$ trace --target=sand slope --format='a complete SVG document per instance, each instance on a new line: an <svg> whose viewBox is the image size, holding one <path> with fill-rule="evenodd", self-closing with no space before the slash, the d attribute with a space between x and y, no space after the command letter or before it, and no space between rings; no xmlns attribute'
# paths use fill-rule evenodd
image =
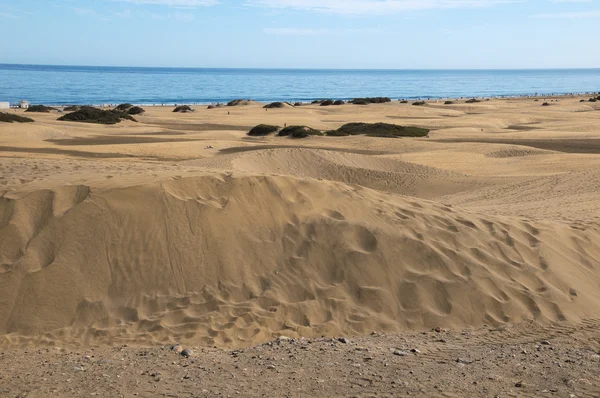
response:
<svg viewBox="0 0 600 398"><path fill-rule="evenodd" d="M4 342L112 343L122 341L145 343L174 340L236 346L252 344L280 334L307 336L351 334L437 327L456 327L515 322L532 319L542 323L565 320L574 321L597 314L600 309L600 234L594 227L582 230L551 222L527 222L522 219L473 213L430 202L340 183L283 176L210 174L165 180L136 186L98 189L83 185L21 193L7 193L0 201L0 333Z"/></svg>

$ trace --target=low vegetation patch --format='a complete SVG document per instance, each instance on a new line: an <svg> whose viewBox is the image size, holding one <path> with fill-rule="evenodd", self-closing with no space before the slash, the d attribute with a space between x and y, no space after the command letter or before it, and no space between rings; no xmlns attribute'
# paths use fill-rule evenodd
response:
<svg viewBox="0 0 600 398"><path fill-rule="evenodd" d="M115 109L115 110L120 111L128 111L131 107L132 109L133 105L129 103L125 103L118 105Z"/></svg>
<svg viewBox="0 0 600 398"><path fill-rule="evenodd" d="M410 102L407 100L400 100L399 102L402 104L407 104Z"/></svg>
<svg viewBox="0 0 600 398"><path fill-rule="evenodd" d="M284 108L286 104L282 102L274 102L264 106L263 108L268 109L275 109Z"/></svg>
<svg viewBox="0 0 600 398"><path fill-rule="evenodd" d="M417 106L422 106L426 104L426 102L424 101L415 101L417 102L413 102L412 105Z"/></svg>
<svg viewBox="0 0 600 398"><path fill-rule="evenodd" d="M541 105L544 106L549 106L551 105L547 102L545 102Z"/></svg>
<svg viewBox="0 0 600 398"><path fill-rule="evenodd" d="M70 112L76 111L80 109L80 106L76 105L71 105L63 108L63 111Z"/></svg>
<svg viewBox="0 0 600 398"><path fill-rule="evenodd" d="M11 123L17 122L18 123L25 123L34 122L34 120L30 118L22 116L16 114L0 112L0 122Z"/></svg>
<svg viewBox="0 0 600 398"><path fill-rule="evenodd" d="M447 105L451 105L455 103L452 101L445 101L446 102L443 104Z"/></svg>
<svg viewBox="0 0 600 398"><path fill-rule="evenodd" d="M469 104L476 103L480 103L481 101L475 98L473 98L468 100L465 102Z"/></svg>
<svg viewBox="0 0 600 398"><path fill-rule="evenodd" d="M114 110L104 110L88 106L85 106L74 112L62 116L57 120L63 121L82 122L86 123L107 124L116 124L120 122L124 119L133 121L137 121L132 116L125 112Z"/></svg>
<svg viewBox="0 0 600 398"><path fill-rule="evenodd" d="M33 105L26 109L25 113L26 112L44 113L48 113L52 110L56 110L56 108L50 107L43 105Z"/></svg>
<svg viewBox="0 0 600 398"><path fill-rule="evenodd" d="M193 109L188 105L179 105L181 106L176 106L173 111L175 113L182 113L193 112Z"/></svg>
<svg viewBox="0 0 600 398"><path fill-rule="evenodd" d="M343 100L337 100L333 102L333 105L337 106L342 105L346 104L345 103L345 101Z"/></svg>
<svg viewBox="0 0 600 398"><path fill-rule="evenodd" d="M364 98L356 98L348 102L357 105L365 105L379 103L386 103L391 102L391 99L387 97L368 97Z"/></svg>
<svg viewBox="0 0 600 398"><path fill-rule="evenodd" d="M340 127L339 129L325 132L327 136L338 136L361 135L365 135L375 137L424 137L428 136L430 130L422 128L398 125L386 123L349 123Z"/></svg>
<svg viewBox="0 0 600 398"><path fill-rule="evenodd" d="M330 106L334 104L334 101L331 99L325 99L327 100L323 100L320 104L320 106Z"/></svg>
<svg viewBox="0 0 600 398"><path fill-rule="evenodd" d="M596 102L599 101L595 98L591 98L587 101L592 102Z"/></svg>
<svg viewBox="0 0 600 398"><path fill-rule="evenodd" d="M280 127L278 126L264 124L260 124L251 129L248 133L249 136L265 136L276 132L279 131Z"/></svg>
<svg viewBox="0 0 600 398"><path fill-rule="evenodd" d="M296 102L292 105L295 107L301 106L304 104L301 102Z"/></svg>
<svg viewBox="0 0 600 398"><path fill-rule="evenodd" d="M133 106L127 110L127 113L130 115L139 115L144 113L145 111L144 109L138 106Z"/></svg>
<svg viewBox="0 0 600 398"><path fill-rule="evenodd" d="M236 99L227 103L227 106L236 106L249 105L253 103L254 103L254 101L250 99Z"/></svg>
<svg viewBox="0 0 600 398"><path fill-rule="evenodd" d="M304 138L310 136L321 136L325 134L320 131L316 130L306 126L289 126L279 131L278 136L289 136L292 138Z"/></svg>

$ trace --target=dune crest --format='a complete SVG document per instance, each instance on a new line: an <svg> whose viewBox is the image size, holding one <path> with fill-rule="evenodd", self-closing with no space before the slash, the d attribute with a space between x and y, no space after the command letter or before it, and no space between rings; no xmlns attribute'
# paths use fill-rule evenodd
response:
<svg viewBox="0 0 600 398"><path fill-rule="evenodd" d="M233 347L252 345L280 335L314 336L409 330L437 327L465 327L533 320L540 323L575 321L594 316L600 308L599 283L600 234L595 228L579 230L554 222L529 222L523 219L471 213L432 202L339 183L286 176L209 174L202 176L172 179L136 186L97 189L81 186L6 195L0 199L0 289L4 292L0 315L0 344L24 343L101 344L119 342L154 343L174 340Z"/></svg>

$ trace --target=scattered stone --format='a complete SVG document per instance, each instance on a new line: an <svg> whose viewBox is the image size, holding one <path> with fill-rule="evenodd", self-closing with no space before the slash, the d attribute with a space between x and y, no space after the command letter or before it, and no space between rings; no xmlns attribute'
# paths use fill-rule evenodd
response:
<svg viewBox="0 0 600 398"><path fill-rule="evenodd" d="M268 364L267 369L271 370L275 370L277 368L273 365L269 365Z"/></svg>
<svg viewBox="0 0 600 398"><path fill-rule="evenodd" d="M181 351L181 356L188 358L192 356L193 354L193 350L189 349L183 349L185 350Z"/></svg>
<svg viewBox="0 0 600 398"><path fill-rule="evenodd" d="M542 345L549 345L552 343L548 342L550 341L544 340L539 343Z"/></svg>
<svg viewBox="0 0 600 398"><path fill-rule="evenodd" d="M522 388L524 386L523 382L520 381L520 382L515 383L515 387L520 388Z"/></svg>
<svg viewBox="0 0 600 398"><path fill-rule="evenodd" d="M338 338L338 341L344 344L349 344L350 342L351 341L343 337L339 337L341 338Z"/></svg>
<svg viewBox="0 0 600 398"><path fill-rule="evenodd" d="M419 354L422 352L418 349L416 348L412 348L414 349L411 349L411 352L415 354Z"/></svg>
<svg viewBox="0 0 600 398"><path fill-rule="evenodd" d="M394 350L393 351L393 355L400 356L408 356L409 354L407 352L396 349Z"/></svg>
<svg viewBox="0 0 600 398"><path fill-rule="evenodd" d="M179 354L182 353L183 349L183 347L179 344L175 344L171 346L171 350L174 351Z"/></svg>

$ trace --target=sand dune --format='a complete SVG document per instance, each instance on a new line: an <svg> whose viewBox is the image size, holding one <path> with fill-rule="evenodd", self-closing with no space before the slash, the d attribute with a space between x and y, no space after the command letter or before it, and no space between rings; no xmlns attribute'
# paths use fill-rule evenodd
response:
<svg viewBox="0 0 600 398"><path fill-rule="evenodd" d="M375 331L421 330L434 327L461 328L535 321L541 324L572 323L600 315L600 211L597 198L600 193L598 111L571 98L547 108L525 99L445 106L433 101L421 108L398 103L364 106L347 105L325 109L313 105L264 111L260 104L174 115L169 108L148 108L138 123L129 122L114 126L83 125L56 121L57 114L34 114L35 124L0 126L0 344L151 344L170 341L233 347L252 345L279 336L363 335ZM351 121L396 123L433 128L430 139L390 139L367 137L314 137L302 140L277 137L248 138L244 131L258 123L307 125L326 130Z"/></svg>
<svg viewBox="0 0 600 398"><path fill-rule="evenodd" d="M81 185L4 197L0 203L1 288L3 301L0 329L4 342L107 343L121 341L152 343L177 340L236 346L251 344L279 335L365 334L374 330L391 331L437 327L461 327L535 320L539 322L574 321L596 314L600 308L598 262L600 247L597 230L577 230L555 223L531 223L515 218L483 215L453 209L439 204L333 182L287 177L224 174L177 179L104 191Z"/></svg>

